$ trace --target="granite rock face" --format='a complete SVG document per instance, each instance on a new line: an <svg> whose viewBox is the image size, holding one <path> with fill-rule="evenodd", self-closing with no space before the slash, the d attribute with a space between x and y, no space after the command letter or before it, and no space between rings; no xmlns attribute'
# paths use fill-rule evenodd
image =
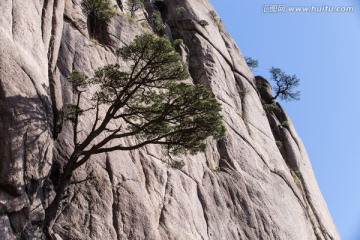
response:
<svg viewBox="0 0 360 240"><path fill-rule="evenodd" d="M270 106L271 90L266 80L252 75L234 41L228 34L218 17L210 12L214 9L207 0L168 0L162 18L165 25L163 32L171 39L184 39L178 50L188 63L192 82L204 85L211 90L222 104L222 112L228 135L222 140L216 141L209 139L206 153L197 155L172 158L187 163L182 170L170 168L166 162L170 159L159 147L149 146L131 152L114 152L95 156L75 173L74 180L90 179L72 187L68 195L66 206L56 222L54 239L267 239L302 240L315 239L340 239L317 184L306 151L289 118L279 104ZM125 1L112 1L119 12L101 32L96 39L89 37L89 20L82 11L80 1L50 0L25 2L18 0L2 0L0 4L0 102L0 239L41 239L44 210L52 199L53 186L49 178L54 180L72 149L70 124L62 120L64 105L73 100L73 89L66 79L70 72L76 69L92 74L95 68L111 63L127 64L117 58L115 52L118 47L131 42L136 35L151 31L148 27L127 17ZM155 9L151 1L145 1L145 11L138 14L137 19L150 19ZM81 123L84 128L91 126L91 116ZM179 16L178 7L187 8L185 15ZM204 27L199 24L199 20L205 20L210 24ZM129 138L126 142L136 141Z"/></svg>

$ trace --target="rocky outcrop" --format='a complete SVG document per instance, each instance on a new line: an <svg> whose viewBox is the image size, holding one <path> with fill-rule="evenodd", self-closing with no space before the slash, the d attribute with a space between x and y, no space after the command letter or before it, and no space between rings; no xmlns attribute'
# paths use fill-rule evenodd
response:
<svg viewBox="0 0 360 240"><path fill-rule="evenodd" d="M31 225L42 222L44 211L42 202L44 191L43 184L48 175L52 162L52 155L54 147L52 130L53 120L51 93L50 69L55 66L61 38L63 1L57 1L34 2L27 4L18 0L7 0L0 3L2 11L0 19L0 50L1 54L0 61L0 161L0 191L1 231L5 232L1 239L11 239L21 233L26 237L33 235L37 227Z"/></svg>
<svg viewBox="0 0 360 240"><path fill-rule="evenodd" d="M56 221L55 230L58 238L67 239L292 239L340 239L318 187L305 149L290 120L280 105L268 106L269 89L265 79L256 80L247 66L238 48L217 17L208 13L214 9L207 0L185 1L169 0L161 16L166 26L164 32L172 39L184 39L179 51L188 63L192 82L204 85L211 90L222 104L222 112L227 130L227 136L221 141L209 140L206 152L195 156L171 157L187 164L180 170L171 168L167 163L169 156L164 155L160 147L150 146L131 152L114 152L95 156L77 172L74 180L82 182L71 187L62 213ZM73 99L73 89L66 79L71 71L78 69L91 75L95 69L109 63L127 64L116 58L115 51L119 46L131 42L134 36L151 30L126 16L121 10L109 23L102 39L89 38L88 19L81 10L80 1L48 0L28 3L18 0L3 0L0 4L3 13L0 18L0 239L40 239L44 213L53 193L51 180L55 181L62 164L71 152L71 129L69 123L63 121L63 106ZM154 8L150 1L146 1L146 11L137 19L150 18ZM188 10L184 16L179 16L176 9L181 6ZM91 123L89 118L81 124L85 129ZM199 24L199 20L205 20L210 24L204 27ZM122 1L113 1L116 6Z"/></svg>

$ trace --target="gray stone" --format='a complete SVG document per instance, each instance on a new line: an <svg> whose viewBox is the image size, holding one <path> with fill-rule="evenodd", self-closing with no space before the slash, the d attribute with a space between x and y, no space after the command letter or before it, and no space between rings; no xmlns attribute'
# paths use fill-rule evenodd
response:
<svg viewBox="0 0 360 240"><path fill-rule="evenodd" d="M10 224L10 222L6 214L0 214L0 235L1 239L6 240L15 240L16 238L14 234L13 233L12 228Z"/></svg>
<svg viewBox="0 0 360 240"><path fill-rule="evenodd" d="M266 79L261 76L256 76L255 79L257 88L259 92L261 98L264 102L266 104L270 104L275 103L275 102L273 98L272 88L270 84Z"/></svg>
<svg viewBox="0 0 360 240"><path fill-rule="evenodd" d="M93 156L90 161L75 172L74 180L92 179L72 186L64 206L64 210L56 222L54 239L273 239L295 240L322 239L340 239L337 231L319 189L304 147L290 119L279 105L279 112L264 111L263 103L267 101L265 95L258 91L255 80L240 51L221 23L213 20L208 12L214 9L207 0L170 0L168 4L166 23L172 39L182 38L185 42L181 47L182 57L188 61L191 77L188 81L202 84L212 91L222 104L222 113L227 130L226 137L218 142L209 138L206 153L172 158L187 163L182 170L171 169L166 162L168 158L160 147L148 146L131 152L115 152ZM118 47L131 42L135 36L150 31L122 14L117 15L110 21L105 32L107 39L106 45L88 37L87 19L80 7L80 1L49 0L25 4L19 0L0 1L2 12L0 19L0 239L14 239L22 234L31 239L39 238L37 224L43 221L44 211L53 197L53 188L47 179L52 166L52 180L72 151L71 125L63 120L63 107L73 99L73 89L66 79L71 71L78 69L92 75L95 69L110 63L118 63L125 68L128 64L116 58L115 51ZM186 18L179 19L175 9L181 5L187 9ZM89 128L93 116L90 112L81 123L83 129ZM287 155L275 145L278 138L283 141ZM198 24L198 20L206 20L210 24L204 28ZM147 12L153 11L151 3L146 0ZM289 124L289 128L280 127L285 119ZM28 230L24 234L20 230L25 224ZM129 138L124 142L131 143L137 140ZM267 88L267 98L272 92Z"/></svg>

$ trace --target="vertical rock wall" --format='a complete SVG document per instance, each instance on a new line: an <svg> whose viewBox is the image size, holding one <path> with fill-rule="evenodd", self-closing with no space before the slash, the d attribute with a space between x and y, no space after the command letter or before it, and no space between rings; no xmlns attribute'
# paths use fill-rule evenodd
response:
<svg viewBox="0 0 360 240"><path fill-rule="evenodd" d="M52 163L52 155L54 147L52 130L53 122L52 100L50 93L52 88L50 79L51 69L55 67L62 31L62 15L64 2L60 0L48 1L32 1L26 2L18 0L5 0L0 3L1 12L0 17L0 219L0 239L12 239L16 236L20 238L21 232L24 237L31 238L38 228L37 223L41 222L44 216L43 201L43 189L44 181L48 174Z"/></svg>
<svg viewBox="0 0 360 240"><path fill-rule="evenodd" d="M166 27L163 31L172 39L184 39L180 51L189 65L192 81L204 85L213 92L222 104L224 121L227 129L227 136L221 141L209 140L207 151L203 154L173 159L183 160L187 165L181 170L170 168L161 148L150 146L132 152L115 152L95 156L75 174L74 180L90 179L72 187L66 205L55 226L55 232L64 239L287 239L340 239L320 192L304 147L288 117L279 105L277 111L264 108L268 102L261 89L266 85L266 80L255 78L247 66L239 50L217 16L209 13L214 10L207 0L166 0L167 9L161 13ZM81 10L80 1L48 0L25 3L19 0L5 0L0 3L1 14L0 19L0 228L0 239L38 239L44 214L53 185L46 180L52 166L52 179L56 179L56 173L71 152L71 129L69 123L62 121L62 110L64 105L73 99L73 88L65 81L70 72L76 69L92 74L95 69L109 63L125 64L115 57L115 51L118 47L131 42L135 36L151 30L140 25L142 21L135 21L126 16L126 6L113 18L104 32L106 38L98 40L89 37L88 20ZM138 19L150 18L154 8L150 1L145 1L146 10L138 15ZM177 11L177 7L184 7L188 11L181 17ZM91 116L81 124L86 129L91 123ZM199 20L205 20L210 24L204 27L199 24ZM289 127L283 127L283 121L289 122ZM279 148L275 141L281 141L283 146ZM112 1L117 8L120 1Z"/></svg>

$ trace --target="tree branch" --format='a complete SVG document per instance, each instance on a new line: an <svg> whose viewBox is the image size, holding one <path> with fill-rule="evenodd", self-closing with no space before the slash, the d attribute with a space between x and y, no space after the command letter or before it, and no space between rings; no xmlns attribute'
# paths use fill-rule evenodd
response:
<svg viewBox="0 0 360 240"><path fill-rule="evenodd" d="M75 117L73 127L73 132L74 130L73 137L73 143L75 147L77 146L77 142L78 130L77 132L79 117L79 113L80 115L79 111L80 101L82 92L80 90L77 95L77 100L75 112Z"/></svg>

